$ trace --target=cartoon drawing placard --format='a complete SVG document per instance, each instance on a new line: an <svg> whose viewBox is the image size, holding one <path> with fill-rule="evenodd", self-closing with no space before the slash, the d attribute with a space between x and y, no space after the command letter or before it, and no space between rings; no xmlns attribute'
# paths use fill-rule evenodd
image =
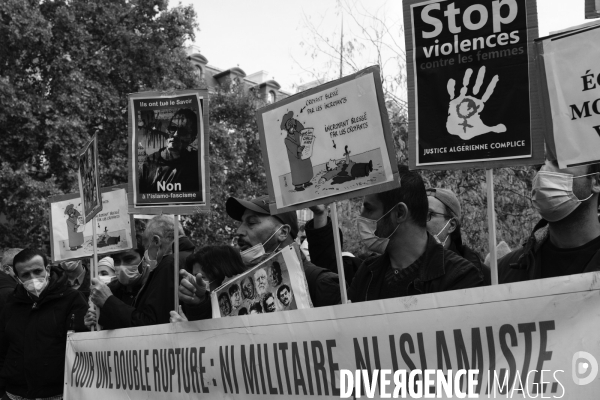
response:
<svg viewBox="0 0 600 400"><path fill-rule="evenodd" d="M365 190L382 191L390 189L390 185L398 185L394 177L397 167L389 126L389 122L383 99L378 67L372 67L354 75L326 84L258 110L257 115L271 198L277 210L306 207L308 202L318 200L322 203L325 198L342 195L346 198L356 197L365 194Z"/></svg>
<svg viewBox="0 0 600 400"><path fill-rule="evenodd" d="M102 203L100 200L100 196L98 170L98 156L97 137L95 134L93 139L88 142L79 156L79 163L78 176L80 196L82 200L82 204L81 216L83 224L93 219L96 214L102 210Z"/></svg>
<svg viewBox="0 0 600 400"><path fill-rule="evenodd" d="M207 94L205 90L187 90L166 93L156 92L138 93L131 95L129 101L130 149L130 178L133 212L149 214L160 213L166 206L170 213L179 214L191 213L205 209L208 203L208 163L206 156L208 150L207 133Z"/></svg>
<svg viewBox="0 0 600 400"><path fill-rule="evenodd" d="M218 288L211 293L212 314L213 318L279 312L291 310L311 308L312 305L304 272L296 252L291 245L244 273L239 275Z"/></svg>
<svg viewBox="0 0 600 400"><path fill-rule="evenodd" d="M535 54L533 40L537 38L537 20L535 0L478 1L470 0L404 0L406 36L409 86L409 143L411 168L452 169L471 167L488 168L511 165L531 164L543 160L543 143L540 114L537 97L537 70L534 63Z"/></svg>
<svg viewBox="0 0 600 400"><path fill-rule="evenodd" d="M76 193L50 197L50 224L52 261L61 261L76 258L93 257L93 237L92 220L87 224L83 222L81 197ZM96 217L96 230L97 234L96 241L98 254L104 254L117 252L133 248L135 236L132 235L133 219L128 213L127 193L123 184L115 187L101 189L101 197L103 206L102 210Z"/></svg>
<svg viewBox="0 0 600 400"><path fill-rule="evenodd" d="M600 162L600 84L599 71L593 67L597 61L600 48L600 21L595 21L540 40L537 44L541 54L539 59L545 81L542 93L546 96L544 103L544 113L547 122L546 139L548 153L556 158L561 169L575 166Z"/></svg>

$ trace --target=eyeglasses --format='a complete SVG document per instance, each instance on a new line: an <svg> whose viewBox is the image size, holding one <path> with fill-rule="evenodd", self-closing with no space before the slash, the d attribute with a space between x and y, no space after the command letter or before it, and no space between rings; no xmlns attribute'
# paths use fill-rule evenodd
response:
<svg viewBox="0 0 600 400"><path fill-rule="evenodd" d="M426 221L428 222L432 220L433 215L438 215L448 219L453 217L447 215L443 213L436 212L431 210L429 210L427 214L427 218Z"/></svg>

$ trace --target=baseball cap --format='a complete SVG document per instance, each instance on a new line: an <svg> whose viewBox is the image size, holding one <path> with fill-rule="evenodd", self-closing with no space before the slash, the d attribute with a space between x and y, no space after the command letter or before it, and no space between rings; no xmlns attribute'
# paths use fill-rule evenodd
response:
<svg viewBox="0 0 600 400"><path fill-rule="evenodd" d="M431 196L437 199L445 205L457 218L461 218L461 207L457 197L451 190L440 188L427 188L426 191L428 196Z"/></svg>
<svg viewBox="0 0 600 400"><path fill-rule="evenodd" d="M291 228L290 234L294 240L296 238L299 230L298 225L297 216L295 211L291 211L275 214L271 214L269 207L269 195L265 195L251 200L245 200L233 197L228 198L226 202L226 210L228 215L235 220L242 221L242 217L247 208L259 214L270 215L280 220L284 224L288 224Z"/></svg>

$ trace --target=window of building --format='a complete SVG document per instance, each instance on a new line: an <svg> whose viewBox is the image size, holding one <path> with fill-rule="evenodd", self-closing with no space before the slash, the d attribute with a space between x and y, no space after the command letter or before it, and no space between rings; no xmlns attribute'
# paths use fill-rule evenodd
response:
<svg viewBox="0 0 600 400"><path fill-rule="evenodd" d="M194 71L198 79L202 80L204 77L203 70L201 66L199 65L194 66L196 67Z"/></svg>
<svg viewBox="0 0 600 400"><path fill-rule="evenodd" d="M269 91L268 94L268 98L267 100L269 104L274 103L276 100L276 96L274 91Z"/></svg>

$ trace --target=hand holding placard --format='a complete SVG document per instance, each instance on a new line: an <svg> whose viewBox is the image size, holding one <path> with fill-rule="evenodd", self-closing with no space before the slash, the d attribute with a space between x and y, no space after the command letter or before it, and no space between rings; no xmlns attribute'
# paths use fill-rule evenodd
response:
<svg viewBox="0 0 600 400"><path fill-rule="evenodd" d="M506 132L506 127L503 123L495 126L488 126L481 120L480 113L483 111L485 104L492 94L499 80L498 75L494 76L481 99L468 95L468 87L473 70L470 68L466 70L463 80L463 87L461 88L459 96L455 97L455 79L449 79L447 87L451 100L449 104L448 117L446 128L450 134L459 136L462 140L469 140L475 137L486 133L493 132L499 133ZM473 96L478 94L484 79L486 67L482 66L479 70L473 91Z"/></svg>

